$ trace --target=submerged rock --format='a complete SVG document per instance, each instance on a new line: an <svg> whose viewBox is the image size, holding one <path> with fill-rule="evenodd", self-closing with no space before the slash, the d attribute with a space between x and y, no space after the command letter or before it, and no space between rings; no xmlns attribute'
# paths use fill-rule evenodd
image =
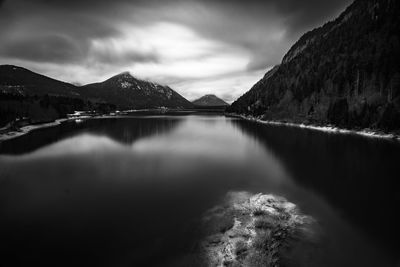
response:
<svg viewBox="0 0 400 267"><path fill-rule="evenodd" d="M312 234L311 226L314 220L309 216L301 214L297 207L283 198L272 195L259 194L253 195L247 192L229 192L224 203L208 211L203 218L203 225L205 233L205 237L202 241L200 246L201 254L205 259L209 266L279 266L281 257L281 253L283 249L287 249L291 243L300 238Z"/></svg>

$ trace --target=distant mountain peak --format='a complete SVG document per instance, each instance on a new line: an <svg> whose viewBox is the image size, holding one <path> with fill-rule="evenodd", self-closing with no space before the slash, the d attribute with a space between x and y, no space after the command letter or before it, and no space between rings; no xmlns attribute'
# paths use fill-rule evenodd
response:
<svg viewBox="0 0 400 267"><path fill-rule="evenodd" d="M154 108L158 107L181 108L188 108L193 106L189 101L167 86L160 85L152 82L140 79L134 77L130 72L126 71L114 76L103 82L85 85L86 86L81 87L81 91L87 98L101 100L114 104L121 108L128 109Z"/></svg>
<svg viewBox="0 0 400 267"><path fill-rule="evenodd" d="M119 79L129 79L136 78L128 71L123 71L125 72L121 72L121 73L116 75L111 78L112 79L118 78Z"/></svg>
<svg viewBox="0 0 400 267"><path fill-rule="evenodd" d="M106 81L104 81L112 84L116 87L127 89L130 88L135 88L136 86L135 87L136 84L139 80L134 77L129 71L125 71L110 78Z"/></svg>
<svg viewBox="0 0 400 267"><path fill-rule="evenodd" d="M194 105L201 106L228 106L229 104L225 102L225 101L217 97L216 95L212 94L208 94L192 102Z"/></svg>

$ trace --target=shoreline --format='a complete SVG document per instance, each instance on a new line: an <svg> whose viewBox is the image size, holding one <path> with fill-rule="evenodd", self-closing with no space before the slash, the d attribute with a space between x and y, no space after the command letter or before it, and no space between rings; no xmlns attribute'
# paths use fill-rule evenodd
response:
<svg viewBox="0 0 400 267"><path fill-rule="evenodd" d="M102 116L89 117L91 116L78 116L80 117L68 118L61 118L51 122L39 123L35 124L31 124L21 127L17 130L10 130L4 133L0 133L0 143L4 141L6 141L23 136L35 130L49 128L54 127L60 125L65 122L70 121L74 121L79 122L86 119L91 119L100 117Z"/></svg>
<svg viewBox="0 0 400 267"><path fill-rule="evenodd" d="M79 123L83 120L93 119L114 118L129 116L126 112L133 114L141 112L150 112L154 109L146 109L144 110L134 110L122 111L121 115L112 113L108 114L104 114L95 116L90 116L84 115L67 118L61 118L56 120L52 122L39 123L35 124L31 124L21 127L17 130L13 130L9 129L8 131L6 127L0 129L6 132L0 134L0 143L6 141L23 136L35 130L53 127L57 126L65 122L70 121L75 121Z"/></svg>
<svg viewBox="0 0 400 267"><path fill-rule="evenodd" d="M298 128L324 132L326 133L339 134L348 134L371 138L382 139L396 141L400 141L400 135L392 133L386 133L374 130L369 129L359 130L354 130L336 127L331 125L322 126L318 125L299 123L288 122L272 121L265 121L255 117L242 115L231 113L226 113L225 116L230 117L238 118L262 124L278 126L294 127ZM52 122L36 124L27 125L22 127L18 130L11 130L4 133L0 133L0 143L6 141L25 135L32 131L45 128L54 127L62 123L67 121L87 119L93 119L107 117L117 117L114 115L109 115L98 116L92 117L85 116L70 118L64 118L58 119Z"/></svg>
<svg viewBox="0 0 400 267"><path fill-rule="evenodd" d="M26 125L22 127L17 130L10 130L4 133L0 133L0 143L3 141L7 141L24 135L27 134L32 131L39 129L47 128L56 126L66 121L73 120L69 118L61 118L63 119L58 119L52 122L43 123Z"/></svg>
<svg viewBox="0 0 400 267"><path fill-rule="evenodd" d="M392 133L386 133L376 130L367 129L359 130L354 130L343 128L336 127L331 125L322 126L313 124L295 123L291 122L269 121L265 121L261 119L252 116L248 116L231 113L227 113L226 116L240 118L245 120L254 122L262 124L280 126L293 127L318 131L335 134L348 134L361 136L371 138L382 139L396 141L400 141L400 135Z"/></svg>
<svg viewBox="0 0 400 267"><path fill-rule="evenodd" d="M68 118L61 118L56 120L52 122L39 123L35 124L31 124L21 127L17 130L7 130L6 127L2 128L5 132L0 134L0 143L6 141L23 136L35 130L53 127L57 126L65 122L70 121L75 121L79 123L83 120L93 119L114 118L123 117L128 115L123 114L119 115L109 113L111 114L106 114L94 116L89 116L85 115L72 117ZM128 112L132 113L141 112L148 112L152 110L150 109L146 110L129 110Z"/></svg>
<svg viewBox="0 0 400 267"><path fill-rule="evenodd" d="M58 119L52 122L39 123L35 124L31 124L24 126L20 127L18 130L10 129L6 127L0 128L0 142L7 141L22 136L31 132L32 131L45 128L54 127L64 122L68 121L72 121L81 122L82 120L91 119L114 118L128 116L131 114L135 114L143 112L147 113L155 111L160 112L160 109L143 109L135 110L126 110L118 112L112 112L108 114L104 114L95 116L90 116L84 115ZM177 111L184 112L192 112L193 110L179 110ZM165 114L162 111L160 114L161 115ZM200 111L202 110L194 110L196 112Z"/></svg>

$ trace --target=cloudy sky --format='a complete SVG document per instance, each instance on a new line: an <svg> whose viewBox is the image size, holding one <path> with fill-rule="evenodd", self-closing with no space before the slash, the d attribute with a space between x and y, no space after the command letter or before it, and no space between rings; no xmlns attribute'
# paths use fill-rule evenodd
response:
<svg viewBox="0 0 400 267"><path fill-rule="evenodd" d="M60 80L81 84L101 81L121 72L128 71L136 77L168 85L190 100L211 92L231 102L244 93L274 65L279 63L287 50L303 33L336 17L352 0L178 0L0 0L0 64L11 64L18 65Z"/></svg>

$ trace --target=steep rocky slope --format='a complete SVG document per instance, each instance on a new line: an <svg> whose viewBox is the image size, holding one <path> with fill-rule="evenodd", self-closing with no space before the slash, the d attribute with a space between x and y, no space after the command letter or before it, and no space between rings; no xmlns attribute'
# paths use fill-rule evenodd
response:
<svg viewBox="0 0 400 267"><path fill-rule="evenodd" d="M269 71L251 90L241 97L228 108L228 112L258 117L264 120L288 121L297 123L330 124L342 127L353 128L377 128L390 131L395 131L400 129L400 6L399 1L389 0L355 0L337 19L307 33L294 45L284 57L281 64Z"/></svg>

